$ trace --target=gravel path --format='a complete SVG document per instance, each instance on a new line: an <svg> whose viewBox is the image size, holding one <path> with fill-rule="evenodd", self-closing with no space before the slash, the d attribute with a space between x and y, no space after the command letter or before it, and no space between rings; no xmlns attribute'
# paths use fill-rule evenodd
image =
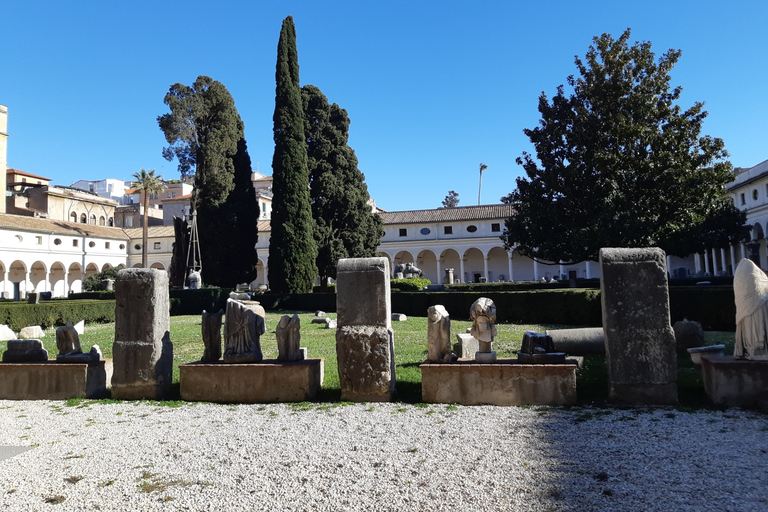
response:
<svg viewBox="0 0 768 512"><path fill-rule="evenodd" d="M683 412L673 409L616 409L418 405L400 404L308 404L240 405L184 404L177 408L136 402L104 404L87 401L72 407L60 401L0 401L0 446L33 446L30 450L0 461L0 504L6 510L419 510L579 510L713 510L768 511L768 416L737 410Z"/></svg>

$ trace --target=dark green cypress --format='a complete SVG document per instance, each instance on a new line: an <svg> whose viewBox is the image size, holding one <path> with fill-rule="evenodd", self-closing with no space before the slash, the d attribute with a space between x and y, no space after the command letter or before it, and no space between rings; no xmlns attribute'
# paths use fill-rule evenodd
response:
<svg viewBox="0 0 768 512"><path fill-rule="evenodd" d="M316 263L317 249L313 235L314 230L309 191L309 176L301 92L299 82L299 71L294 20L289 16L283 22L278 45L276 72L276 95L274 117L274 134L275 150L273 158L273 197L269 254L269 281L271 290L280 293L307 293L312 291L312 285L317 273Z"/></svg>
<svg viewBox="0 0 768 512"><path fill-rule="evenodd" d="M372 212L369 195L363 174L358 168L358 161L353 149L348 145L350 121L346 111L337 104L330 104L320 89L312 85L302 87L310 180L310 193L312 201L312 212L315 222L315 238L318 248L317 267L323 284L330 278L336 278L336 264L340 258L374 257L383 233L381 218Z"/></svg>

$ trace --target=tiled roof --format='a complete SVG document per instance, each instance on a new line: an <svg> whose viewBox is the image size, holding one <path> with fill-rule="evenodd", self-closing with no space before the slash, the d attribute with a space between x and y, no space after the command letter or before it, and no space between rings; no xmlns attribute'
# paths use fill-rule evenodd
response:
<svg viewBox="0 0 768 512"><path fill-rule="evenodd" d="M149 226L148 231L148 238L156 238L175 237L174 226L172 225L163 225L159 226ZM143 228L139 227L137 228L127 228L123 230L130 239L140 239L143 235Z"/></svg>
<svg viewBox="0 0 768 512"><path fill-rule="evenodd" d="M6 171L7 174L16 174L22 176L31 177L37 179L48 181L51 181L51 179L23 171L17 169L7 168Z"/></svg>
<svg viewBox="0 0 768 512"><path fill-rule="evenodd" d="M400 211L388 211L379 213L381 216L384 224L404 224L434 222L444 222L478 220L495 219L505 219L511 217L513 210L512 206L508 204L498 204L494 205L486 205L422 210Z"/></svg>
<svg viewBox="0 0 768 512"><path fill-rule="evenodd" d="M262 233L271 232L271 224L269 220L260 220L257 224L257 228L259 233Z"/></svg>
<svg viewBox="0 0 768 512"><path fill-rule="evenodd" d="M84 236L104 238L123 239L127 239L126 233L121 228L101 226L32 217L7 214L0 214L0 229L20 229L37 232L46 233L53 233L72 236Z"/></svg>

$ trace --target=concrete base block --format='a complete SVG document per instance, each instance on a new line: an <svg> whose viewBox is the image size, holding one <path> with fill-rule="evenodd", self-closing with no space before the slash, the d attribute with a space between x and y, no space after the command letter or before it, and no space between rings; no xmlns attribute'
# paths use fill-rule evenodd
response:
<svg viewBox="0 0 768 512"><path fill-rule="evenodd" d="M563 364L534 365L517 363L515 359L500 359L494 364L478 364L473 361L461 361L451 364L431 364L427 363L420 365L422 376L422 401L429 403L458 403L464 405L486 404L507 406L514 405L564 405L575 404L577 400L576 387L576 364L569 363Z"/></svg>
<svg viewBox="0 0 768 512"><path fill-rule="evenodd" d="M167 335L162 343L131 341L115 341L113 345L113 356L115 363L115 367L112 379L112 398L126 400L152 399L157 400L165 399L169 394L172 382L172 346Z"/></svg>
<svg viewBox="0 0 768 512"><path fill-rule="evenodd" d="M72 398L103 398L108 396L108 384L111 380L112 370L112 360L101 360L90 363L80 363L66 364L53 361L34 363L6 363L0 364L0 399L17 400L60 400Z"/></svg>
<svg viewBox="0 0 768 512"><path fill-rule="evenodd" d="M761 400L765 400L768 395L768 361L753 361L741 359L736 359L732 356L716 355L703 355L701 359L702 377L706 394L713 403L720 406L753 408L758 407Z"/></svg>
<svg viewBox="0 0 768 512"><path fill-rule="evenodd" d="M180 391L182 400L229 403L299 402L314 399L321 387L324 375L324 358L317 358L294 362L279 362L275 360L267 360L254 364L226 364L222 362L208 363L197 362L180 366Z"/></svg>

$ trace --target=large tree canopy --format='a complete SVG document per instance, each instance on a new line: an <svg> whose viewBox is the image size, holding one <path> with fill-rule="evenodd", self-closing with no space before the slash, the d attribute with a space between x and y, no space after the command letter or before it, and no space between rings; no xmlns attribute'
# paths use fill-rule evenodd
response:
<svg viewBox="0 0 768 512"><path fill-rule="evenodd" d="M257 223L259 211L251 179L251 164L244 137L244 126L231 95L223 84L206 76L199 76L191 87L179 83L172 85L164 100L171 112L158 117L158 122L170 146L163 149L163 155L167 160L178 159L180 173L185 176L195 172L193 205L196 210L204 279L206 283L222 286L231 286L237 283L249 282L256 278L257 256L255 246L258 239Z"/></svg>
<svg viewBox="0 0 768 512"><path fill-rule="evenodd" d="M299 82L299 71L295 27L291 16L284 19L279 39L276 69L276 96L273 120L275 148L272 165L273 169L273 198L271 220L271 234L269 250L269 280L271 290L280 293L311 293L313 281L317 275L316 259L317 249L313 235L314 228L309 191L309 172L307 162L307 152L301 92Z"/></svg>
<svg viewBox="0 0 768 512"><path fill-rule="evenodd" d="M342 258L374 257L383 232L381 217L371 212L370 198L363 173L358 169L358 161L353 149L348 144L348 133L350 121L346 111L336 103L330 104L320 89L312 85L302 87L302 95L305 120L312 214L315 222L315 239L318 247L317 266L323 285L327 282L327 277L336 278L336 263Z"/></svg>
<svg viewBox="0 0 768 512"><path fill-rule="evenodd" d="M577 77L571 76L566 81L574 91L568 96L561 84L551 101L542 92L538 107L541 117L538 128L523 130L534 145L536 157L526 152L516 161L524 168L526 176L517 179L517 189L503 200L514 205L516 214L507 221L503 238L507 248L516 247L523 254L539 260L573 262L597 259L600 247L636 247L659 246L668 250L677 236L704 229L706 219L722 214L725 185L733 178L722 139L699 135L706 113L699 101L685 111L677 104L682 88L670 86L670 72L680 56L680 50L670 50L656 59L648 41L628 45L629 29L616 40L607 34L594 38L584 60L576 56Z"/></svg>

